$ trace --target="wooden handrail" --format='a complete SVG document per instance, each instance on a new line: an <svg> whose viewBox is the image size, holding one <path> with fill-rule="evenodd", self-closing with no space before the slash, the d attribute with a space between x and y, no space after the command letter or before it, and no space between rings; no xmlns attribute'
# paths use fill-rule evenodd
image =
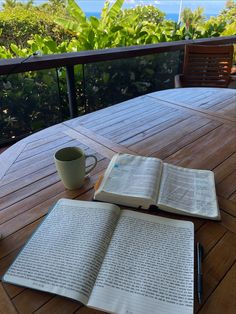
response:
<svg viewBox="0 0 236 314"><path fill-rule="evenodd" d="M40 56L33 56L27 59L23 58L4 59L0 60L0 75L25 72L59 67L72 66L78 64L83 64L104 61L134 57L172 51L183 50L185 45L188 43L205 44L221 44L236 43L236 36L229 36L225 37L219 37L190 40L185 40L146 45L123 47L107 49L83 51L71 53L53 54Z"/></svg>

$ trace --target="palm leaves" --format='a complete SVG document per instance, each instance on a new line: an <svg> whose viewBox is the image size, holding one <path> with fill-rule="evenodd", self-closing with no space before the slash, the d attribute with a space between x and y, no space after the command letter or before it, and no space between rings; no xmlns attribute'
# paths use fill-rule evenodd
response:
<svg viewBox="0 0 236 314"><path fill-rule="evenodd" d="M55 21L57 23L67 30L71 32L75 35L76 39L70 43L71 50L97 49L106 48L110 46L115 46L116 41L115 33L122 29L124 26L114 26L114 21L117 16L121 11L121 8L125 0L117 0L110 6L110 1L106 1L103 9L101 15L100 20L93 16L87 18L82 10L74 0L68 0L67 9L68 14L69 14L68 18L56 18Z"/></svg>

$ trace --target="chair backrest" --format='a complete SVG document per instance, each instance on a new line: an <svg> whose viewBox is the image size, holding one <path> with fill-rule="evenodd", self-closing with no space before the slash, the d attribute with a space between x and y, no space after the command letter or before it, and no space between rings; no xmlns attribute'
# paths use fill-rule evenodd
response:
<svg viewBox="0 0 236 314"><path fill-rule="evenodd" d="M185 46L185 53L184 60L183 73L182 86L189 86L218 87L227 87L229 83L230 79L230 72L232 67L233 55L233 45L226 45L210 46L190 44Z"/></svg>

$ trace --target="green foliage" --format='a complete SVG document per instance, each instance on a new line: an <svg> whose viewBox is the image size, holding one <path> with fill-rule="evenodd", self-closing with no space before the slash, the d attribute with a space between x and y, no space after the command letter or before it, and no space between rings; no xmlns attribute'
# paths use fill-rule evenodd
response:
<svg viewBox="0 0 236 314"><path fill-rule="evenodd" d="M26 7L18 5L12 8L8 5L4 10L0 12L0 28L2 32L0 38L0 45L4 46L9 49L12 43L19 46L19 50L21 47L22 49L27 47L27 41L32 38L32 34L37 34L43 37L46 36L50 36L55 42L59 44L64 41L71 37L70 36L67 31L61 28L53 21L51 16L47 13L43 11L36 7L31 6L26 8Z"/></svg>
<svg viewBox="0 0 236 314"><path fill-rule="evenodd" d="M219 16L206 20L200 7L195 12L185 8L180 24L166 19L164 13L152 6L138 6L132 9L121 10L124 0L117 0L113 3L106 1L100 19L93 16L88 18L74 0L69 0L66 7L64 0L50 0L40 6L35 6L31 0L24 5L16 0L5 0L4 8L0 13L0 58L22 57L26 58L36 51L40 51L44 54L51 54L136 45L218 36L235 35L236 25L236 6L234 2L228 1L227 6ZM75 66L77 96L79 112L92 111L140 95L157 90L173 87L173 76L179 72L179 51L136 58L89 64L82 70L82 66ZM68 118L66 85L65 80L65 70L59 69L58 74L61 85L59 90L54 70L31 72L24 74L4 76L0 76L0 127L3 131L2 137L7 138L29 133ZM60 103L59 94L63 97Z"/></svg>
<svg viewBox="0 0 236 314"><path fill-rule="evenodd" d="M119 24L119 25L115 22L117 16L121 10L124 0L116 0L112 6L109 1L106 2L102 11L100 20L95 17L86 18L84 13L74 0L68 0L68 5L67 9L69 16L66 18L57 18L55 21L61 26L72 33L76 38L69 43L68 47L68 51L77 51L84 50L99 49L119 46L117 39L117 33L121 30L126 26Z"/></svg>
<svg viewBox="0 0 236 314"><path fill-rule="evenodd" d="M225 9L222 10L219 15L216 19L219 21L223 21L227 23L227 24L231 24L235 22L236 20L236 2L233 0L229 0L231 1L227 1ZM234 33L236 33L236 29L234 29Z"/></svg>
<svg viewBox="0 0 236 314"><path fill-rule="evenodd" d="M181 26L177 34L183 33L182 34L185 39L192 39L213 37L236 35L236 30L234 26L236 15L236 6L235 2L229 1L226 8L216 17L212 17L207 21L204 15L204 11L201 7L193 11L187 8L183 10L181 17Z"/></svg>
<svg viewBox="0 0 236 314"><path fill-rule="evenodd" d="M200 7L198 7L198 8L192 11L191 9L187 8L184 9L181 14L181 22L185 24L187 27L191 25L191 26L195 26L198 24L202 24L206 18L205 17L203 14L204 13L204 9Z"/></svg>
<svg viewBox="0 0 236 314"><path fill-rule="evenodd" d="M52 20L54 16L65 16L66 14L66 1L64 0L48 0L48 1L39 6L39 9L47 13L51 16L51 18Z"/></svg>
<svg viewBox="0 0 236 314"><path fill-rule="evenodd" d="M0 84L1 88L0 101L0 121L1 137L0 142L4 140L31 133L61 121L68 117L68 110L65 102L60 102L58 94L56 69L20 74L13 74L10 79L0 75Z"/></svg>
<svg viewBox="0 0 236 314"><path fill-rule="evenodd" d="M220 34L223 36L229 36L234 34L235 36L236 34L236 21L235 21L230 24L226 24L224 31Z"/></svg>
<svg viewBox="0 0 236 314"><path fill-rule="evenodd" d="M180 24L173 21L165 20L164 13L153 6L149 5L145 6L138 6L132 9L121 10L124 0L116 0L112 5L110 1L105 2L104 7L101 13L101 18L97 18L93 16L87 18L82 10L74 0L68 0L66 7L64 0L52 0L40 6L34 6L31 0L27 3L23 4L14 0L5 0L5 8L0 14L0 29L2 32L0 38L0 57L26 56L37 50L41 50L44 54L108 48L124 46L147 44L185 39L192 39L225 35L235 35L235 28L236 6L234 2L228 1L227 6L218 17L213 17L209 20L205 20L203 9L199 8L193 11L187 8L183 11Z"/></svg>
<svg viewBox="0 0 236 314"><path fill-rule="evenodd" d="M134 97L158 90L165 89L173 87L173 81L171 78L178 72L179 66L179 52L170 52L168 53L163 53L129 59L125 59L89 64L85 68L85 89L86 103L90 110L96 110ZM79 84L81 77L77 76L78 87L78 95L83 92L80 88ZM80 75L78 71L76 75Z"/></svg>
<svg viewBox="0 0 236 314"><path fill-rule="evenodd" d="M163 22L165 17L165 13L164 13L157 8L151 5L139 5L134 8L130 9L125 9L120 11L118 17L120 19L124 19L128 20L131 16L135 16L135 20L138 20L139 23L145 22L157 24Z"/></svg>

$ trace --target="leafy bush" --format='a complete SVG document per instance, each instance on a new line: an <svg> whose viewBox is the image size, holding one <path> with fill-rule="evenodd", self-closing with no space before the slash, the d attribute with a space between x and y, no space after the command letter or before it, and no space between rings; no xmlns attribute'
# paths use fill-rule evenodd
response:
<svg viewBox="0 0 236 314"><path fill-rule="evenodd" d="M235 35L236 26L235 17L236 6L233 2L224 9L219 16L206 21L201 8L194 11L187 10L183 12L181 23L166 20L163 13L152 6L139 6L133 9L122 10L123 0L117 0L112 4L107 0L101 13L101 18L92 17L86 18L85 14L74 0L69 0L66 9L63 0L52 0L41 6L33 6L31 2L24 5L18 3L14 0L5 0L9 3L0 14L0 58L11 58L16 56L28 58L32 53L39 50L44 54L60 53L134 45L147 44L176 40L219 36L224 35ZM180 56L178 51L142 57L96 63L75 67L78 108L79 113L96 110L133 97L157 90L173 87L173 77L178 72ZM65 77L65 70L60 69L55 76L56 70L32 72L23 74L0 77L0 126L2 130L2 138L6 139L35 131L68 118L67 97Z"/></svg>
<svg viewBox="0 0 236 314"><path fill-rule="evenodd" d="M182 19L180 24L173 21L165 20L164 13L153 6L138 6L132 9L121 10L124 0L116 0L112 5L107 0L101 13L101 18L97 18L93 16L86 18L85 14L80 7L76 4L75 0L68 0L68 6L65 8L62 1L50 0L50 2L38 7L32 6L26 7L19 4L12 8L6 7L4 11L0 13L0 28L2 31L0 38L0 57L28 56L37 50L41 50L44 54L108 48L135 45L156 43L166 41L172 41L184 39L192 39L225 35L235 35L235 20L236 4L232 3L217 17L212 17L210 20L206 21L203 14L203 9L199 8L193 11L189 9L185 9L182 14ZM54 15L49 13L54 10Z"/></svg>
<svg viewBox="0 0 236 314"><path fill-rule="evenodd" d="M173 76L178 73L179 67L179 51L175 52L168 52L133 58L94 63L85 66L85 93L86 105L91 111L103 108L137 96L164 89L171 88L173 87ZM78 74L82 72L77 71L78 94L82 94L79 83L81 79Z"/></svg>
<svg viewBox="0 0 236 314"><path fill-rule="evenodd" d="M58 90L58 79L65 74L60 72L57 76L56 69L45 70L20 74L12 74L10 80L0 76L0 84L1 88L0 101L0 124L1 134L0 143L8 139L28 134L44 128L51 125L62 121L69 117L68 107L65 100L65 92Z"/></svg>
<svg viewBox="0 0 236 314"><path fill-rule="evenodd" d="M71 38L71 34L54 22L50 14L41 10L37 7L32 6L26 9L24 6L17 6L12 8L8 6L4 11L0 12L0 27L1 31L0 42L0 46L5 46L5 48L9 49L12 43L18 46L22 49L27 47L27 41L32 38L33 34L37 34L43 37L47 36L51 37L58 45L62 42Z"/></svg>

